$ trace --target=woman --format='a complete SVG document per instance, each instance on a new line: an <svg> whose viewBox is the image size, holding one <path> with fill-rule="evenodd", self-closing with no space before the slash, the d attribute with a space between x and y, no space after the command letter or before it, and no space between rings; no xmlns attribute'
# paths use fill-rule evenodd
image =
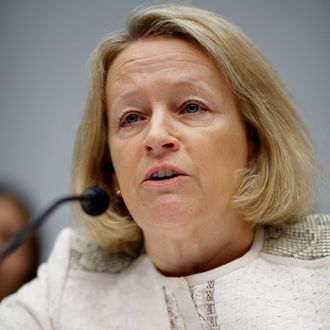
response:
<svg viewBox="0 0 330 330"><path fill-rule="evenodd" d="M42 266L37 279L2 304L0 315L1 323L15 328L126 329L294 329L325 329L330 325L329 256L330 217L326 216L307 215L313 207L318 164L313 153L306 131L283 86L262 56L238 28L213 13L187 6L168 5L148 7L132 14L126 32L113 34L101 42L94 56L92 71L92 83L85 113L77 138L73 174L73 190L79 194L88 186L97 184L108 190L112 199L111 208L96 220L84 217L91 236L82 230L66 230L60 234L48 263Z"/></svg>

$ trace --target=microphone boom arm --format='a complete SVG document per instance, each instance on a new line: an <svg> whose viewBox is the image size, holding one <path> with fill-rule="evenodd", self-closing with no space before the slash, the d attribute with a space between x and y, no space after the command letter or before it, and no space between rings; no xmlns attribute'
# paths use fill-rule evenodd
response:
<svg viewBox="0 0 330 330"><path fill-rule="evenodd" d="M61 204L70 201L82 201L86 197L83 195L70 196L59 199L44 211L40 216L35 219L31 221L25 226L11 239L6 243L4 247L0 252L0 263L10 254L24 242L31 233L37 230L44 222L51 213Z"/></svg>
<svg viewBox="0 0 330 330"><path fill-rule="evenodd" d="M108 209L110 201L109 196L106 191L101 188L96 186L93 186L86 189L85 192L80 195L74 195L63 197L59 199L49 207L38 217L34 220L31 221L24 227L12 238L5 244L4 248L0 249L0 263L17 248L26 240L31 233L35 231L44 223L47 218L57 207L63 203L67 202L76 201L80 201L81 205L84 212L91 216L98 216L105 212Z"/></svg>

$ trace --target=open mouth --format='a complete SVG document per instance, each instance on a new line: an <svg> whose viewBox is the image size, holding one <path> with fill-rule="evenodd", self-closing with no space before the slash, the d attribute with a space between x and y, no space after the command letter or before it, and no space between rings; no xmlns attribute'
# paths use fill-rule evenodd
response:
<svg viewBox="0 0 330 330"><path fill-rule="evenodd" d="M158 171L152 174L148 179L148 180L157 181L165 180L173 178L179 176L180 174L175 171L171 169L167 169L159 171Z"/></svg>
<svg viewBox="0 0 330 330"><path fill-rule="evenodd" d="M172 165L164 164L164 165L156 167L151 168L146 174L143 181L145 187L166 187L178 185L183 183L188 175L179 168Z"/></svg>

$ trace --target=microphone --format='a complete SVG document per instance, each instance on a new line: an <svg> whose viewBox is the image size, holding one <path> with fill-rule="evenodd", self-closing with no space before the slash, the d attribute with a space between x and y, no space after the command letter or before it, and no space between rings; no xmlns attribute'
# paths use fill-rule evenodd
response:
<svg viewBox="0 0 330 330"><path fill-rule="evenodd" d="M110 203L109 196L104 190L96 186L94 186L86 189L84 193L81 196L81 201L80 199L81 206L85 213L92 216L96 216L100 215L105 212L108 208Z"/></svg>
<svg viewBox="0 0 330 330"><path fill-rule="evenodd" d="M96 216L100 215L108 209L110 202L109 196L101 187L93 186L86 189L83 194L79 195L74 195L63 197L59 199L49 207L38 217L35 220L31 221L25 226L11 239L5 244L4 248L0 250L0 263L17 248L35 231L44 223L47 218L57 207L63 203L67 202L76 201L80 201L81 206L85 213L92 216Z"/></svg>

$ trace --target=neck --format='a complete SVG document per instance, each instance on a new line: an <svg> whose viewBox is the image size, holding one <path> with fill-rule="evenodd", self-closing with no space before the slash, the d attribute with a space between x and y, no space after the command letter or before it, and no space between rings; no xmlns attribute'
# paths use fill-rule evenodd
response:
<svg viewBox="0 0 330 330"><path fill-rule="evenodd" d="M254 236L254 230L253 225L242 221L239 226L231 226L231 228L221 228L221 230L215 231L206 230L197 232L191 232L189 236L184 238L180 237L166 236L163 231L160 235L155 234L149 235L145 232L145 248L147 253L158 270L163 274L167 276L186 276L207 271L223 265L240 257L248 251L252 244Z"/></svg>

